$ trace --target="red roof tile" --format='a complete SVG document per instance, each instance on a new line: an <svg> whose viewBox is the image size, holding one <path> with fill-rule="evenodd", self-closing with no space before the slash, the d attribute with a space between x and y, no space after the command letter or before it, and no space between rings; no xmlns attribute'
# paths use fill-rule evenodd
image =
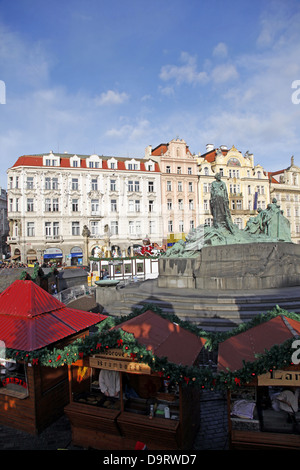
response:
<svg viewBox="0 0 300 470"><path fill-rule="evenodd" d="M292 329L298 334L300 334L300 322L296 321L284 316L279 315L276 317L258 325L232 337L219 344L218 361L218 370L226 371L227 368L232 371L240 370L243 366L243 361L248 362L255 362L257 353L264 353L265 350L269 350L274 344L281 344L294 336Z"/></svg>
<svg viewBox="0 0 300 470"><path fill-rule="evenodd" d="M161 358L166 356L169 362L185 365L193 365L204 345L206 340L197 336L191 332L149 310L115 327L134 335L135 339L141 344L147 347L148 350L152 350L155 355Z"/></svg>
<svg viewBox="0 0 300 470"><path fill-rule="evenodd" d="M106 316L94 313L68 308L66 305L59 301L32 281L17 280L0 294L0 339L4 342L6 347L20 350L31 351L41 348L58 341L66 337L87 329L91 326L101 322Z"/></svg>

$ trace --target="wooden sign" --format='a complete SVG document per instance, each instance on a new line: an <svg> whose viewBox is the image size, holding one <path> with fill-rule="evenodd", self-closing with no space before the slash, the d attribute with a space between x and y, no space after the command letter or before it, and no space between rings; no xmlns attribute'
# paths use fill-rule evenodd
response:
<svg viewBox="0 0 300 470"><path fill-rule="evenodd" d="M98 368L117 371L132 373L147 374L151 374L151 368L146 364L138 362L133 361L127 354L117 349L112 349L103 354L91 356L89 362L90 367Z"/></svg>
<svg viewBox="0 0 300 470"><path fill-rule="evenodd" d="M258 386L300 386L300 371L278 370L273 370L265 374L258 376Z"/></svg>

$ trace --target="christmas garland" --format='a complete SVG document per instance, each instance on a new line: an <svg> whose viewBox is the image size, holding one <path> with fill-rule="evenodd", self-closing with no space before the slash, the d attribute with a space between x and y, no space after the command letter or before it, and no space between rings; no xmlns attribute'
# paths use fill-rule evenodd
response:
<svg viewBox="0 0 300 470"><path fill-rule="evenodd" d="M219 333L206 332L186 321L182 321L175 315L166 315L155 305L148 304L139 309L134 309L131 314L117 318L108 317L97 325L98 332L77 340L62 349L56 348L45 348L30 352L11 349L6 350L7 358L24 361L32 364L53 367L58 367L71 364L82 358L95 354L102 353L112 348L119 348L134 361L145 363L157 374L168 379L174 383L186 385L196 385L204 389L218 390L235 389L244 384L249 383L258 376L272 370L284 368L291 364L291 358L293 351L291 345L295 338L290 339L280 345L275 345L267 351L257 356L254 362L244 362L243 367L237 371L226 371L214 372L210 367L186 366L179 365L169 362L166 357L159 358L144 346L138 343L132 334L119 329L113 329L117 325L146 311L150 310L206 339L205 347L216 350L220 342L230 337L279 315L283 315L300 321L300 315L282 310L277 306L269 313L257 316L252 320L235 328L229 332Z"/></svg>

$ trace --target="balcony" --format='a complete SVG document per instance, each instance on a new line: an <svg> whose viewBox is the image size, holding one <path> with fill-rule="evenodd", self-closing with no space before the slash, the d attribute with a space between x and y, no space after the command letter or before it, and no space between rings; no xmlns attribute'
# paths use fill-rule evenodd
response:
<svg viewBox="0 0 300 470"><path fill-rule="evenodd" d="M45 238L45 242L48 243L60 243L64 241L62 235L46 235Z"/></svg>

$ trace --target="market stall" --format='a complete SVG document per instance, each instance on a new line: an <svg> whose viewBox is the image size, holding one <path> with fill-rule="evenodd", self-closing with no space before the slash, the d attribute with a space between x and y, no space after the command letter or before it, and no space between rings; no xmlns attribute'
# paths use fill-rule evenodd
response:
<svg viewBox="0 0 300 470"><path fill-rule="evenodd" d="M71 423L73 444L98 449L134 449L137 441L143 441L149 449L190 449L199 425L200 414L199 407L199 387L186 384L182 375L184 368L195 366L199 355L204 345L205 340L165 318L149 310L128 320L109 330L108 334L103 336L95 351L69 367L70 393L70 402L64 409Z"/></svg>
<svg viewBox="0 0 300 470"><path fill-rule="evenodd" d="M89 328L107 318L101 315L69 308L55 298L43 289L30 280L17 280L0 294L0 423L12 427L34 434L38 433L63 414L64 406L68 403L69 397L67 368L61 360L57 351L61 348L66 348L89 334ZM54 361L57 367L51 367Z"/></svg>
<svg viewBox="0 0 300 470"><path fill-rule="evenodd" d="M287 313L278 315L229 338L219 344L218 363L219 381L224 373L224 384L230 374L234 384L228 389L228 419L230 443L230 449L300 449L300 414L299 403L300 381L300 365L293 358L295 342L300 335L300 325L299 316Z"/></svg>

